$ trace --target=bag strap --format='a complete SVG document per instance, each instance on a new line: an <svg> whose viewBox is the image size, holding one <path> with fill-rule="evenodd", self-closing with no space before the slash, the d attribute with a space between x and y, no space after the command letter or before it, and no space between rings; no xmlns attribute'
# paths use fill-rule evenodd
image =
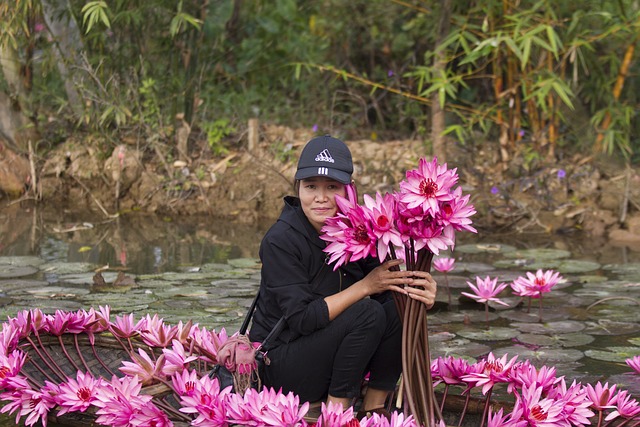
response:
<svg viewBox="0 0 640 427"><path fill-rule="evenodd" d="M271 339L275 339L281 333L284 328L286 324L285 318L283 315L278 321L274 327L260 345L256 351L263 351L266 353L269 349L269 343Z"/></svg>
<svg viewBox="0 0 640 427"><path fill-rule="evenodd" d="M258 299L259 299L260 292L259 289L250 307L240 328L239 333L242 335L246 334L249 325L257 304Z"/></svg>

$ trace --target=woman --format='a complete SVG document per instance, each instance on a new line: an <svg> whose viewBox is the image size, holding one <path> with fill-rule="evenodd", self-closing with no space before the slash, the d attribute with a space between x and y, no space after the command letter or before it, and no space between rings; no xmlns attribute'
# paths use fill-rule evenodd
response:
<svg viewBox="0 0 640 427"><path fill-rule="evenodd" d="M266 386L299 395L302 401L316 402L323 399L349 407L359 396L363 377L370 372L369 383L361 407L362 411L381 411L390 393L394 390L402 370L401 361L402 328L391 292L400 292L431 307L435 298L436 284L429 273L418 271L392 271L402 260L389 261L382 264L376 259L370 258L346 264L336 270L327 263L326 244L319 236L326 219L337 214L336 195L346 197L346 185L352 185L353 166L350 150L341 140L328 136L320 136L309 141L302 151L295 176L297 197L285 197L285 206L278 220L264 236L260 249L262 275L259 298L250 333L251 341L263 341L280 318L284 317L285 325L268 350L269 365L265 369L263 381Z"/></svg>

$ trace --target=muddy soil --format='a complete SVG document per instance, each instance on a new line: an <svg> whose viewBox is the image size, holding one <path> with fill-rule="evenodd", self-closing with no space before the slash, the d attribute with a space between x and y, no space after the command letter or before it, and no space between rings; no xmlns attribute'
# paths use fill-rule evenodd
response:
<svg viewBox="0 0 640 427"><path fill-rule="evenodd" d="M307 130L297 130L279 126L261 125L257 144L238 143L227 153L215 157L203 142L191 141L185 154L176 155L171 147L164 145L146 145L143 150L136 141L124 139L105 160L95 145L72 139L58 146L40 167L37 187L42 203L73 211L85 210L99 216L110 216L134 211L173 217L197 214L205 214L225 220L253 223L270 223L277 217L282 205L282 197L292 192L293 178L299 150L313 135ZM546 164L539 160L527 164L514 160L505 169L499 161L499 154L489 148L498 144L483 144L482 150L451 143L447 149L448 166L457 168L464 192L469 193L477 212L473 223L479 230L552 233L582 233L594 238L640 247L640 174L615 161L582 154L563 155L563 160ZM416 140L377 141L365 140L346 140L352 151L355 165L354 175L360 194L396 190L406 170L415 168L420 157L428 156L424 142ZM7 195L0 203L8 204Z"/></svg>

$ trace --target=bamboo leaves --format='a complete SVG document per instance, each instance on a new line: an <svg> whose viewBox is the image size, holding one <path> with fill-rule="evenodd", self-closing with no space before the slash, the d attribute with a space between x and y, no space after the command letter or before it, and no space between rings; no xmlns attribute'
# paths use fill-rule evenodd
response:
<svg viewBox="0 0 640 427"><path fill-rule="evenodd" d="M107 14L109 8L108 7L105 1L91 1L84 5L81 11L83 15L83 23L86 27L85 33L89 33L95 24L101 22L105 27L110 28L111 24Z"/></svg>

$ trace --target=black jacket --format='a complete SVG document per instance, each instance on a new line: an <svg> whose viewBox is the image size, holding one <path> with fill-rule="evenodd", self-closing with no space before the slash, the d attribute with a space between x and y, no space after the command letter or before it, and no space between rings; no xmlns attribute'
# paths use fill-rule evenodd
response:
<svg viewBox="0 0 640 427"><path fill-rule="evenodd" d="M261 243L259 256L262 262L260 294L250 331L250 340L262 342L280 318L284 316L286 320L286 326L273 343L272 347L280 343L289 342L302 335L308 335L319 329L324 328L329 322L329 313L324 297L334 294L358 281L379 264L378 259L370 258L346 264L334 272L333 266L326 263L328 256L323 250L326 244L304 215L298 197L285 197L285 205L277 222L268 230Z"/></svg>

